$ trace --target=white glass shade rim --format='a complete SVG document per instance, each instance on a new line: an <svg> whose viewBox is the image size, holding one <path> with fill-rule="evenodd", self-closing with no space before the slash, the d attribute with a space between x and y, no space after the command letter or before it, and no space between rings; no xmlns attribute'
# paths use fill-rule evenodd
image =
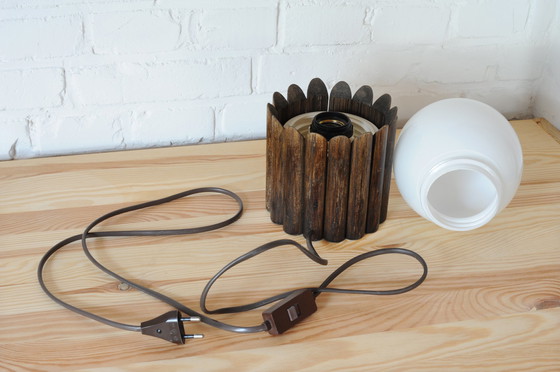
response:
<svg viewBox="0 0 560 372"><path fill-rule="evenodd" d="M482 226L487 223L499 212L501 207L502 183L495 170L489 165L476 160L464 159L447 160L431 168L424 179L419 190L420 203L426 218L446 229L458 231L468 231ZM468 191L472 193L479 193L481 199L471 213L465 212L463 207L460 216L445 211L447 206L442 205L445 201L434 202L434 188L446 178L451 178L460 174L463 178L476 180L481 187ZM456 200L464 199L465 195L457 196Z"/></svg>

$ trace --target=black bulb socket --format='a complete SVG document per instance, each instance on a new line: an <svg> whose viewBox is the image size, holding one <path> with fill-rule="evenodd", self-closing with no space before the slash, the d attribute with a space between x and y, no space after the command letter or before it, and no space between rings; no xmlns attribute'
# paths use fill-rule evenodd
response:
<svg viewBox="0 0 560 372"><path fill-rule="evenodd" d="M317 114L313 119L310 128L310 132L319 134L323 136L328 140L336 136L342 135L351 138L353 135L353 126L349 117L343 113L331 111L328 111Z"/></svg>

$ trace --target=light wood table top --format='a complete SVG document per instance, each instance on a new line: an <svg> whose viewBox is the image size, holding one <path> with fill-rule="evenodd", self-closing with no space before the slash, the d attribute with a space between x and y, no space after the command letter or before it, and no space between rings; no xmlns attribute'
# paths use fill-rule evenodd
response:
<svg viewBox="0 0 560 372"><path fill-rule="evenodd" d="M391 189L388 219L377 232L362 239L338 243L316 242L317 251L330 262L327 267L313 263L292 247L279 248L239 265L217 282L209 296L209 307L238 305L290 289L318 285L334 268L356 254L382 247L404 247L422 254L429 266L429 278L418 288L405 294L390 296L323 294L317 298L319 311L280 337L262 333L243 335L226 332L201 324L187 324L188 332L205 334L205 338L178 346L158 339L113 328L79 316L52 302L40 289L36 275L37 264L45 251L62 239L81 232L90 221L113 209L201 186L219 186L239 193L245 204L244 216L232 225L214 232L180 237L102 238L90 242L95 256L112 269L199 310L199 295L207 280L230 260L267 241L290 237L270 221L265 205L265 144L264 140L0 162L0 368L10 370L110 369L137 370L251 370L255 371L328 370L560 370L560 148L558 131L543 120L513 121L524 150L524 174L518 193L507 208L483 228L467 232L449 232L417 216L402 200L394 183ZM136 290L119 290L119 283L97 270L85 257L78 243L73 243L48 262L45 273L48 286L66 301L120 322L139 324L170 309ZM165 206L121 216L102 224L101 229L179 228L207 224L232 214L236 205L223 196L199 195ZM417 262L405 256L384 256L361 262L335 281L337 287L382 289L397 288L415 280L422 272ZM259 309L248 313L215 316L221 320L241 325L258 325L262 320Z"/></svg>

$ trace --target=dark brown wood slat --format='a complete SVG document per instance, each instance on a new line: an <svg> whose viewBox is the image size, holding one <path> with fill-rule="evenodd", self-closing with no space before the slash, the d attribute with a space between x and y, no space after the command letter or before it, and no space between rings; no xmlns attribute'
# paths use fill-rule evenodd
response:
<svg viewBox="0 0 560 372"><path fill-rule="evenodd" d="M296 235L303 233L303 185L304 163L304 137L295 129L291 127L284 129L282 135L282 179L281 186L283 190L283 226L285 233Z"/></svg>
<svg viewBox="0 0 560 372"><path fill-rule="evenodd" d="M306 99L305 93L303 91L297 84L292 84L288 87L287 96L288 104Z"/></svg>
<svg viewBox="0 0 560 372"><path fill-rule="evenodd" d="M311 80L308 86L307 93L307 103L308 107L307 110L308 112L317 111L327 111L328 107L328 97L329 97L327 88L324 82L319 78L315 78Z"/></svg>
<svg viewBox="0 0 560 372"><path fill-rule="evenodd" d="M329 111L349 112L351 105L351 90L348 84L344 81L340 81L332 88L329 101Z"/></svg>
<svg viewBox="0 0 560 372"><path fill-rule="evenodd" d="M362 112L366 110L367 110L368 105L363 103L359 101L351 100L349 106L345 112L351 114L363 117Z"/></svg>
<svg viewBox="0 0 560 372"><path fill-rule="evenodd" d="M360 114L357 114L360 116L368 120L374 124L378 129L383 125L375 122L376 116L375 111L373 107L369 105L361 105L361 109Z"/></svg>
<svg viewBox="0 0 560 372"><path fill-rule="evenodd" d="M272 117L275 117L277 121L278 112L271 103L267 104L266 133L266 193L266 197L265 201L267 210L270 211L271 197L272 190L271 188L273 170L272 172L273 157L272 126Z"/></svg>
<svg viewBox="0 0 560 372"><path fill-rule="evenodd" d="M327 174L325 198L324 238L329 241L334 242L345 240L346 219L347 215L348 187L350 170L351 140L343 136L338 136L331 139L328 143Z"/></svg>
<svg viewBox="0 0 560 372"><path fill-rule="evenodd" d="M389 126L383 126L380 130L375 133L373 140L373 151L368 202L367 212L366 233L372 233L378 230L381 218L381 210L384 178L387 138L389 130Z"/></svg>
<svg viewBox="0 0 560 372"><path fill-rule="evenodd" d="M279 224L283 224L283 201L282 178L282 139L283 127L275 116L272 116L271 121L271 134L270 138L271 142L270 150L271 156L271 174L269 186L270 186L270 201L269 205L270 209L270 217L272 222Z"/></svg>
<svg viewBox="0 0 560 372"><path fill-rule="evenodd" d="M279 121L278 116L278 112L274 106L274 105L271 104L269 102L267 105L267 114L269 111L271 115L276 117Z"/></svg>
<svg viewBox="0 0 560 372"><path fill-rule="evenodd" d="M355 93L351 101L350 108L345 112L352 114L362 117L367 118L368 112L371 108L371 104L373 100L373 91L371 87L364 85Z"/></svg>
<svg viewBox="0 0 560 372"><path fill-rule="evenodd" d="M288 94L287 101L288 99L287 120L288 120L298 115L305 113L307 109L307 100L303 91L299 86L295 84L291 84L288 88Z"/></svg>
<svg viewBox="0 0 560 372"><path fill-rule="evenodd" d="M379 128L387 123L385 117L390 109L391 101L391 96L388 94L384 94L378 98L373 104L374 113L373 118L373 123Z"/></svg>
<svg viewBox="0 0 560 372"><path fill-rule="evenodd" d="M384 94L378 98L373 104L373 107L380 111L384 113L386 113L390 110L391 102L391 96L388 94Z"/></svg>
<svg viewBox="0 0 560 372"><path fill-rule="evenodd" d="M397 107L393 107L388 113L386 119L386 125L389 129L387 141L387 146L386 153L384 177L383 188L383 193L381 210L380 223L382 223L386 220L387 216L391 180L393 156L396 137L397 117Z"/></svg>
<svg viewBox="0 0 560 372"><path fill-rule="evenodd" d="M360 102L364 104L371 105L373 101L373 89L369 86L365 85L361 87L355 92L355 93L352 99L354 101Z"/></svg>
<svg viewBox="0 0 560 372"><path fill-rule="evenodd" d="M368 200L369 193L370 173L372 160L372 141L373 137L372 133L366 133L354 139L352 145L350 174L349 183L346 237L354 240L359 239L365 235Z"/></svg>
<svg viewBox="0 0 560 372"><path fill-rule="evenodd" d="M278 113L277 117L280 123L283 125L286 123L288 114L287 109L288 111L288 102L281 93L277 92L273 92L273 104L276 109Z"/></svg>
<svg viewBox="0 0 560 372"><path fill-rule="evenodd" d="M385 124L385 113L374 108L373 109L373 115L372 120L369 120L378 128L380 128L384 126Z"/></svg>
<svg viewBox="0 0 560 372"><path fill-rule="evenodd" d="M325 194L325 187L327 167L327 141L323 136L315 133L310 133L306 139L305 152L305 167L304 190L305 209L304 212L304 236L309 237L313 240L320 240L323 236L323 230Z"/></svg>
<svg viewBox="0 0 560 372"><path fill-rule="evenodd" d="M329 111L333 111L346 113L350 113L352 107L352 103L351 99L341 98L332 98L331 96L330 101Z"/></svg>

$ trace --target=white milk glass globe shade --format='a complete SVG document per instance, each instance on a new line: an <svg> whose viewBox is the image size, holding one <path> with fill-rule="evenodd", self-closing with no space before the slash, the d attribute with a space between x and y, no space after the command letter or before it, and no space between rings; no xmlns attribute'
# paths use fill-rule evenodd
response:
<svg viewBox="0 0 560 372"><path fill-rule="evenodd" d="M496 110L482 102L463 98L454 98L439 101L429 105L417 112L405 125L396 144L394 159L394 172L397 186L401 194L410 207L423 217L446 229L459 231L470 230L480 227L487 223L498 213L507 206L515 194L521 180L523 164L522 152L518 137L508 121Z"/></svg>

